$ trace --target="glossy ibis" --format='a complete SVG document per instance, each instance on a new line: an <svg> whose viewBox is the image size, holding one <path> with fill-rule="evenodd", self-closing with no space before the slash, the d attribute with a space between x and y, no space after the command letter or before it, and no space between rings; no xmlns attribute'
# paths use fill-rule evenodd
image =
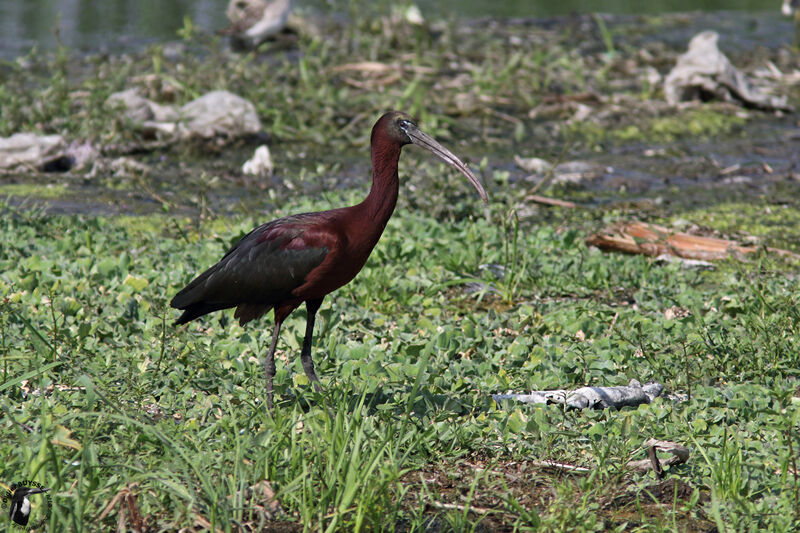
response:
<svg viewBox="0 0 800 533"><path fill-rule="evenodd" d="M428 135L421 131L411 117L401 112L385 113L376 123L371 133L372 186L365 200L354 206L319 212L287 216L259 226L235 244L219 262L197 277L172 299L171 306L184 311L175 324L183 324L211 312L236 307L234 317L243 325L274 309L275 323L271 344L264 360L268 409L272 409L273 401L274 356L281 325L288 315L304 302L307 308L307 323L301 354L301 363L308 378L317 390L321 390L311 357L312 336L316 313L326 295L352 280L361 269L380 237L396 205L399 184L398 163L402 147L408 144L415 144L428 150L465 175L477 190L485 203L488 197L479 180L460 159Z"/></svg>

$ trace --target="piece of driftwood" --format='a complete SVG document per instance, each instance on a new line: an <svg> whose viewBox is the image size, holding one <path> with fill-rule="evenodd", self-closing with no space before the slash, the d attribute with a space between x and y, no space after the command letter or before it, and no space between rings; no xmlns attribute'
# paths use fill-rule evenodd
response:
<svg viewBox="0 0 800 533"><path fill-rule="evenodd" d="M594 387L584 387L571 391L564 390L534 391L527 394L496 394L491 396L495 401L514 400L526 403L540 403L545 404L556 403L565 404L568 408L579 409L591 408L602 409L613 407L620 408L628 406L637 406L644 403L649 403L663 392L664 388L660 383L650 383L643 386L636 380L631 380L627 386Z"/></svg>
<svg viewBox="0 0 800 533"><path fill-rule="evenodd" d="M744 246L730 240L692 235L674 231L662 226L635 221L617 224L602 231L591 235L585 239L587 245L595 246L606 251L617 251L634 254L642 254L652 256L667 254L687 259L708 260L716 260L731 257L741 257L764 249L769 252L800 259L798 254L785 250L767 247Z"/></svg>

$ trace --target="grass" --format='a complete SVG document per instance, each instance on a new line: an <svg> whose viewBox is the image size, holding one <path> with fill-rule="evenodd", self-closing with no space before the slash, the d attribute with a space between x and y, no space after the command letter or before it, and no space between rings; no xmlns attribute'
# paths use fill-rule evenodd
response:
<svg viewBox="0 0 800 533"><path fill-rule="evenodd" d="M470 528L480 520L490 527L588 530L635 527L650 531L736 529L735 523L786 531L796 526L798 485L794 453L798 445L798 283L783 264L765 255L752 264L727 263L714 272L698 272L640 257L609 255L585 248L576 232L529 225L520 230L478 217L445 224L419 213L398 212L361 275L324 304L313 357L329 392L316 395L305 385L297 356L305 324L301 312L287 321L281 340L276 381L279 402L273 419L264 409L262 369L258 361L270 338L269 324L242 329L225 314L175 329L166 301L184 282L222 253L229 230L203 228L165 217L139 219L51 216L6 207L0 237L3 397L5 474L34 479L54 488L51 529L113 527L115 515L97 518L120 490L131 488L139 511L153 529L280 527L316 530ZM488 396L493 392L627 383L630 378L659 381L691 396L683 401L663 399L631 411L563 412L560 408L496 405ZM623 464L643 455L640 445L649 437L677 441L693 448L690 463L669 469L670 493L650 475L628 473ZM499 282L486 264L504 264L515 285L498 293L465 290L467 276L490 287ZM532 465L546 458L590 467L590 475L550 475ZM254 488L267 479L276 495L273 501L254 498ZM250 219L228 219L234 233L252 226ZM302 200L285 208L288 213L313 207ZM682 319L664 313L673 306L687 311ZM509 246L525 258L508 262Z"/></svg>
<svg viewBox="0 0 800 533"><path fill-rule="evenodd" d="M584 158L608 143L617 167L641 159L642 144L670 144L647 171L691 175L709 172L708 156L693 157L693 143L743 139L754 121L723 105L677 111L650 111L653 88L629 72L648 63L628 29L608 17L588 19L592 34L551 24L437 22L423 29L350 4L351 24L325 21L325 38L303 33L294 44L267 44L257 53L230 56L219 39L200 34L185 20L180 54L161 44L128 56L80 57L65 49L0 65L0 135L30 129L93 142L114 158L139 141L133 128L102 106L110 93L134 85L155 99L185 102L211 89L229 89L253 100L268 131L278 170L272 182L247 181L238 170L245 143L226 148L186 145L133 157L143 166L131 176L111 172L2 176L0 213L0 483L31 479L53 488L50 530L110 530L121 521L128 529L324 531L792 531L800 527L800 394L800 290L797 264L765 253L748 262L722 261L712 270L694 270L644 257L607 254L585 247L583 237L610 221L633 217L685 226L688 221L728 235L756 235L765 244L797 250L797 186L789 179L721 193L713 187L670 185L658 192L666 201L623 196L567 184L548 191L604 207L572 211L535 209L523 201L528 189L510 154ZM369 125L385 108L404 108L457 153L476 156L493 203L484 211L467 184L409 148L401 160L401 201L378 246L355 281L328 297L319 313L313 356L326 393L310 389L298 359L306 319L300 310L284 324L277 355L276 408L272 417L265 410L262 358L271 338L270 316L241 329L226 311L179 328L167 301L195 274L216 261L237 237L261 222L287 214L353 204L363 197ZM627 383L632 379L663 382L670 395L633 410L579 412L492 401L491 393ZM642 445L649 438L675 441L692 449L689 462L669 468L665 479L627 469L628 461L646 458ZM625 97L615 111L568 125L569 106L528 115L539 104L606 92ZM400 82L341 67L365 60L402 66ZM50 210L67 202L144 216L56 215ZM757 178L768 174L754 157L737 172ZM547 460L585 467L587 472L568 472L541 466Z"/></svg>

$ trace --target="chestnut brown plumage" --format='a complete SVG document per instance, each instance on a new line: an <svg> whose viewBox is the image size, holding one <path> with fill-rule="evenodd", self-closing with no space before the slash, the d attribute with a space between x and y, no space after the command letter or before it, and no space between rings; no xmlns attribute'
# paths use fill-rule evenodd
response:
<svg viewBox="0 0 800 533"><path fill-rule="evenodd" d="M385 114L376 122L371 134L372 186L365 200L354 206L319 212L292 215L269 222L256 228L234 245L220 261L193 280L172 299L171 306L184 311L175 323L183 324L214 311L236 307L235 316L242 325L274 309L275 325L270 346L264 361L266 380L267 405L271 410L273 402L274 355L282 322L305 301L307 309L307 321L301 356L301 363L308 378L317 390L321 390L311 357L312 336L316 313L326 295L352 280L361 269L380 237L395 207L398 195L398 162L402 147L408 144L415 144L428 150L464 174L486 202L487 195L479 180L460 159L418 128L413 119L404 113L394 111Z"/></svg>

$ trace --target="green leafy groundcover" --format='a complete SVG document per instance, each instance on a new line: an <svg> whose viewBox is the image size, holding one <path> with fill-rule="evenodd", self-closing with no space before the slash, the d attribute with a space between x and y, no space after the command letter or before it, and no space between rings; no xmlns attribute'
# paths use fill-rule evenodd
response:
<svg viewBox="0 0 800 533"><path fill-rule="evenodd" d="M323 530L465 530L479 523L500 529L599 530L790 530L798 526L798 401L800 286L785 264L764 256L752 263L723 263L715 271L698 271L637 256L607 255L585 246L580 231L503 223L508 217L441 222L413 211L398 212L362 273L323 304L313 355L328 392L319 395L308 388L298 358L305 320L300 311L286 322L279 347L275 416L265 411L261 358L272 330L269 316L243 330L224 312L177 329L168 301L182 285L224 253L232 236L251 229L256 219L218 218L201 224L185 218L56 216L5 206L0 224L0 419L4 482L23 477L53 487L49 530L110 530L124 507L129 526L136 517L120 493L136 496L133 507L153 530L271 528ZM674 396L624 411L565 412L555 406L496 405L489 397L494 392L625 384L631 379L661 381ZM690 461L666 471L672 489L656 494L653 474L628 472L626 462L644 457L640 445L651 436L691 447ZM590 473L572 475L535 466L544 459L590 468ZM321 207L299 200L274 216ZM258 490L267 479L275 497Z"/></svg>

